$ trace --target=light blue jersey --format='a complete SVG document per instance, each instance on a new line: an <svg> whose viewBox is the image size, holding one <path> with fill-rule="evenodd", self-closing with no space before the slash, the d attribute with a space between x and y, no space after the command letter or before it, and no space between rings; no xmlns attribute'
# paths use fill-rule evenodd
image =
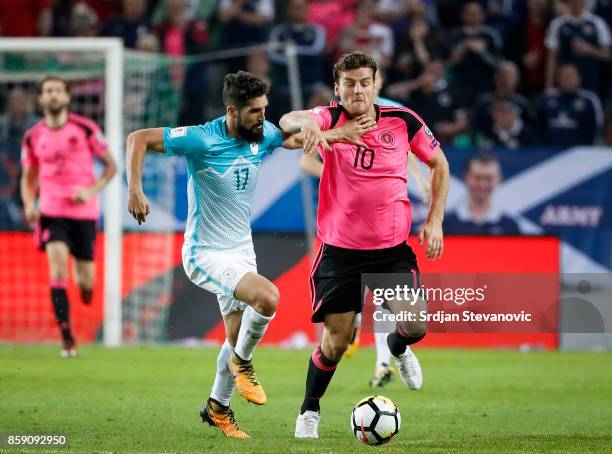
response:
<svg viewBox="0 0 612 454"><path fill-rule="evenodd" d="M250 143L235 137L228 137L225 117L220 117L203 125L164 129L164 147L168 156L183 156L187 159L188 173L188 214L185 235L185 246L192 248L201 248L215 250L236 250L251 246L252 242L250 225L252 204L259 168L263 155L281 146L283 141L281 131L268 121L264 121L264 140L260 143Z"/></svg>
<svg viewBox="0 0 612 454"><path fill-rule="evenodd" d="M384 106L399 107L406 107L400 103L397 102L387 98L379 96L376 100L376 104Z"/></svg>

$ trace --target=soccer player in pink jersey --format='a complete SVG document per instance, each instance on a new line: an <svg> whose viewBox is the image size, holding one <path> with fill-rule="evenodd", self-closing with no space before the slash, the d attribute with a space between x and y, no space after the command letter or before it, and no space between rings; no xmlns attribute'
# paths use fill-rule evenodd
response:
<svg viewBox="0 0 612 454"><path fill-rule="evenodd" d="M109 182L116 172L116 166L100 128L91 120L69 112L70 96L69 82L59 77L49 75L39 83L37 91L38 102L45 116L25 133L22 146L22 164L21 191L26 221L35 227L35 233L39 247L47 252L50 271L51 299L63 342L62 357L76 356L76 344L70 328L67 290L68 276L68 254L72 254L75 260L75 275L83 303L91 303L94 280L94 248L99 207L96 194ZM99 158L105 167L99 179L94 174L94 157Z"/></svg>
<svg viewBox="0 0 612 454"><path fill-rule="evenodd" d="M310 151L319 145L331 143L332 151L318 147L324 164L320 183L317 234L323 243L313 265L310 284L313 300L312 322L324 322L323 342L314 350L309 362L305 397L296 422L295 438L318 438L318 425L320 417L320 401L352 337L355 316L362 311L363 298L362 273L388 273L364 282L368 288L394 288L396 284L421 287L415 253L407 243L411 220L411 208L406 189L408 150L432 169L431 200L429 214L418 235L420 243L427 242L426 255L432 259L441 257L443 249L442 223L449 181L448 164L438 142L419 116L408 108L380 106L374 103L377 65L372 58L359 52L342 55L334 67L335 94L340 97L341 103L306 111L287 113L280 121L281 128L289 133L303 131L305 151ZM387 341L402 380L410 387L411 371L418 363L408 346L422 339L426 332L426 322L417 315L414 320L398 322L395 331L389 334ZM362 122L369 131L360 136L361 146L335 141L331 130L353 119ZM420 298L407 304L399 299L385 302L393 314L408 312L419 314L427 311L427 302ZM376 128L368 127L375 120Z"/></svg>

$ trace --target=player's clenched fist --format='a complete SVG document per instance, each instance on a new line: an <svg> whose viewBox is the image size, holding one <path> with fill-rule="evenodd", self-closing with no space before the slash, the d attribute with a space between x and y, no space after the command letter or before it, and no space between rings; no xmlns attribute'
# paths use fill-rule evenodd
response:
<svg viewBox="0 0 612 454"><path fill-rule="evenodd" d="M146 217L150 211L149 203L146 197L142 191L131 192L130 190L128 201L128 210L132 215L139 225L144 222Z"/></svg>

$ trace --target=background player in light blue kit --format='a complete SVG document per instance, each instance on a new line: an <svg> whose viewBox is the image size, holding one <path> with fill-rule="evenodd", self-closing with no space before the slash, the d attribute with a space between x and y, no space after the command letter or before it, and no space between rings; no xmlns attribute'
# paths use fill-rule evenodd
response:
<svg viewBox="0 0 612 454"><path fill-rule="evenodd" d="M203 125L174 128L142 129L128 135L126 161L129 189L128 209L139 223L144 222L149 212L149 204L141 185L141 172L145 151L150 150L186 158L188 167L188 216L182 253L184 269L192 282L204 289L216 294L225 325L226 339L217 358L217 371L210 397L201 411L201 418L220 429L227 437L248 438L247 434L240 429L229 406L235 385L241 395L250 402L261 405L267 402L266 395L256 376L251 360L253 352L275 314L279 299L279 292L272 282L258 274L250 227L252 201L259 168L263 155L281 146L288 148L301 148L295 137L284 140L282 132L265 119L268 84L246 71L225 76L223 92L226 114Z"/></svg>

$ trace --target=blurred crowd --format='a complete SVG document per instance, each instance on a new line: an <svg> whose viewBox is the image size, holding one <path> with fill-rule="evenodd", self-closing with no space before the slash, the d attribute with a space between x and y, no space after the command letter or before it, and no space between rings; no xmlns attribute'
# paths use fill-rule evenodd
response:
<svg viewBox="0 0 612 454"><path fill-rule="evenodd" d="M576 145L612 145L612 75L611 52L612 0L285 0L0 0L0 36L66 36L81 37L108 36L121 37L127 48L179 57L253 46L246 56L224 61L227 72L243 68L269 80L272 86L269 115L272 122L291 107L286 58L282 48L273 44L291 40L297 44L302 91L306 107L328 102L332 95L331 66L342 52L360 49L376 58L385 81L381 95L407 105L422 116L443 144L468 149L544 147L566 147ZM209 119L207 88L215 84L203 63L186 72L179 119L180 124L196 124ZM0 142L17 144L34 111L25 107L25 94L17 88L4 98L0 126ZM15 152L3 147L0 153L0 194L10 191L4 183L18 170L11 162Z"/></svg>
<svg viewBox="0 0 612 454"><path fill-rule="evenodd" d="M612 0L293 0L0 0L0 36L120 36L128 48L179 56L262 44L245 58L233 59L227 70L247 68L273 82L272 120L290 107L285 55L281 49L264 45L292 39L298 46L302 88L309 104L329 96L332 63L343 52L360 48L375 57L386 79L383 94L412 108L423 116L443 143L465 146L516 148L536 145L563 146L582 144L612 143L611 36ZM195 123L205 120L205 109L192 104L204 97L187 95L182 122ZM194 77L185 90L198 90L194 85L207 83L203 78Z"/></svg>

